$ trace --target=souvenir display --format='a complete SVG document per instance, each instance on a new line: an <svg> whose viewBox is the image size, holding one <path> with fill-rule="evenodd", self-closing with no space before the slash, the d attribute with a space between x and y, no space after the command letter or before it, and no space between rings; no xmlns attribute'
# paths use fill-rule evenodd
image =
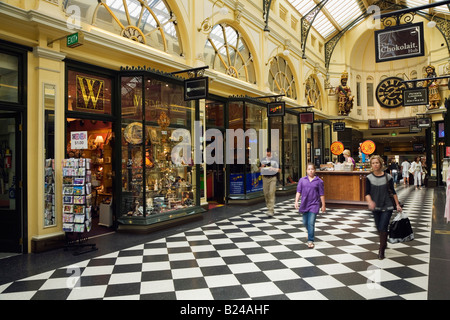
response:
<svg viewBox="0 0 450 320"><path fill-rule="evenodd" d="M193 182L195 167L187 161L179 161L177 165L172 160L172 149L179 143L171 140L172 130L166 126L171 122L167 114L162 114L158 121L159 127L146 126L145 149L136 137L132 139L132 132L137 133L136 129L132 130L136 123L132 123L126 126L123 132L125 142L122 146L122 157L128 160L123 162L122 171L122 188L124 192L122 214L126 216L146 216L162 214L169 214L174 211L195 205L195 200ZM142 130L138 135L142 136ZM181 158L183 155L175 155Z"/></svg>
<svg viewBox="0 0 450 320"><path fill-rule="evenodd" d="M63 231L71 233L81 233L90 231L92 223L90 213L92 203L91 186L90 180L91 170L91 159L77 159L71 158L63 160Z"/></svg>

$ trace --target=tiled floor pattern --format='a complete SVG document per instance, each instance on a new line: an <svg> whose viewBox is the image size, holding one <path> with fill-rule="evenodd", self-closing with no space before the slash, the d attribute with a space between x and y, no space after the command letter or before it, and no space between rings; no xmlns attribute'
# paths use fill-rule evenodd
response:
<svg viewBox="0 0 450 320"><path fill-rule="evenodd" d="M76 265L54 270L0 286L0 300L11 299L56 299L67 300L90 299L176 299L180 300L261 299L427 299L431 222L433 190L414 191L412 187L399 190L399 196L404 202L415 233L415 240L407 243L389 244L385 260L377 260L378 238L370 212L365 210L330 209L318 217L316 224L316 247L309 250L306 245L306 234L300 215L295 211L292 200L277 203L275 217L267 217L265 209L252 211L244 214L168 237L84 261Z"/></svg>

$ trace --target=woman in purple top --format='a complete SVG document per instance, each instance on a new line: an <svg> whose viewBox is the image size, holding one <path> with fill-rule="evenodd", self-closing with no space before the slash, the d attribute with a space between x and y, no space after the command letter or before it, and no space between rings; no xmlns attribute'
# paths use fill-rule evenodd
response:
<svg viewBox="0 0 450 320"><path fill-rule="evenodd" d="M314 248L314 228L317 214L318 214L320 208L323 214L326 209L325 204L324 187L324 183L319 177L315 176L316 170L314 164L308 162L307 169L307 175L299 180L297 190L295 201L295 207L299 212L303 214L303 223L307 229L308 237L308 248ZM301 196L301 203L299 206L299 202Z"/></svg>

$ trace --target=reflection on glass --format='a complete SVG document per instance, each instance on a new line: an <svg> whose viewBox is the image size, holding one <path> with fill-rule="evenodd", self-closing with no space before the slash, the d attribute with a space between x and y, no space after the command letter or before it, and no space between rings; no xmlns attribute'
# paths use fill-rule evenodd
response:
<svg viewBox="0 0 450 320"><path fill-rule="evenodd" d="M193 146L190 150L191 155L186 155L174 152L174 148L181 142L170 139L174 130L181 129L191 130L193 124L194 114L193 102L184 102L183 87L144 77L123 77L121 81L122 111L122 194L121 215L133 217L155 217L155 219L165 219L170 218L176 214L177 210L196 206L196 171L193 162L187 159L192 158Z"/></svg>
<svg viewBox="0 0 450 320"><path fill-rule="evenodd" d="M14 210L16 207L16 197L15 195L17 186L16 183L16 163L14 160L17 155L16 151L15 138L16 131L15 130L15 118L1 118L0 121L0 210Z"/></svg>
<svg viewBox="0 0 450 320"><path fill-rule="evenodd" d="M19 91L18 89L19 85L19 73L18 71L19 61L18 57L2 53L0 53L0 101L19 103Z"/></svg>
<svg viewBox="0 0 450 320"><path fill-rule="evenodd" d="M298 162L299 164L299 151L298 144L299 146L298 127L298 116L291 114L287 113L284 118L284 153L285 159L284 163L285 167L284 178L285 185L289 185L296 184L300 178Z"/></svg>

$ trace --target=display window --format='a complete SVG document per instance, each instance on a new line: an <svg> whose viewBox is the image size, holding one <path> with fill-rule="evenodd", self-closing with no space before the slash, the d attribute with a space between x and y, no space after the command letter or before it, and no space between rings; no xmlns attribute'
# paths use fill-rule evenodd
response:
<svg viewBox="0 0 450 320"><path fill-rule="evenodd" d="M259 168L260 145L259 140L261 137L260 130L268 129L267 106L254 103L241 101L233 101L229 103L229 129L237 130L242 129L246 134L244 148L244 152L236 138L233 150L227 150L227 152L233 152L233 163L228 163L230 172L229 181L230 181L229 192L231 199L249 198L258 196L263 190L262 178ZM267 134L261 135L267 144L268 138ZM247 135L251 130L255 135L253 136ZM255 157L259 159L256 161L249 161ZM241 159L244 154L245 160Z"/></svg>
<svg viewBox="0 0 450 320"><path fill-rule="evenodd" d="M19 103L19 63L20 57L0 52L0 101L16 103Z"/></svg>
<svg viewBox="0 0 450 320"><path fill-rule="evenodd" d="M188 154L183 154L183 148L177 152L180 141L172 138L172 133L179 129L192 133L193 129L195 112L194 102L184 101L183 86L176 84L167 83L144 76L122 76L121 81L121 110L122 115L121 136L121 184L122 194L120 214L122 218L139 217L157 221L161 221L176 217L180 214L186 214L188 209L197 205L196 184L196 167ZM189 144L188 152L193 153L193 146Z"/></svg>
<svg viewBox="0 0 450 320"><path fill-rule="evenodd" d="M299 115L287 112L284 117L271 117L269 121L271 130L275 129L282 133L279 136L279 142L281 155L281 167L282 171L277 182L277 186L282 189L291 186L296 186L300 177L299 168L299 160L300 162L299 153L299 131L298 116Z"/></svg>

